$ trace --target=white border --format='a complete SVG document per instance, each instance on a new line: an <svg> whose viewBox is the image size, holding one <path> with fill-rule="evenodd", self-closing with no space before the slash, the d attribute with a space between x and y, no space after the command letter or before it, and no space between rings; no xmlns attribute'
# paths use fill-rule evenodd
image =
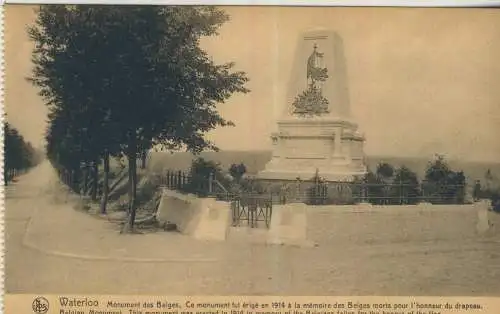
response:
<svg viewBox="0 0 500 314"><path fill-rule="evenodd" d="M487 7L500 6L500 0L484 0L480 1L468 0L308 0L213 0L103 0L9 0L0 0L8 4L103 4L112 4L116 5L121 4L126 5L137 4L160 5L257 5L274 6L278 5L291 6L337 6L352 7L356 6L401 7Z"/></svg>

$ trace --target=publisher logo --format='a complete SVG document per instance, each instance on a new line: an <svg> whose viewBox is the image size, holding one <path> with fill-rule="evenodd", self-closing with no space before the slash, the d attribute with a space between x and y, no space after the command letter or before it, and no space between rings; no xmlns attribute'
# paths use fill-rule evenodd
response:
<svg viewBox="0 0 500 314"><path fill-rule="evenodd" d="M32 306L32 308L35 314L44 314L48 312L49 307L49 303L47 299L43 297L38 297L33 301Z"/></svg>

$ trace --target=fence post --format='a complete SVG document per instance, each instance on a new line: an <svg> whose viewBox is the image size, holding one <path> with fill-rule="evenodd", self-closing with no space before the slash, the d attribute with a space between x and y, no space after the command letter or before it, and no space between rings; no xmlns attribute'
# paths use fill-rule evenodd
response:
<svg viewBox="0 0 500 314"><path fill-rule="evenodd" d="M213 191L213 183L214 175L212 171L209 175L208 182L208 192L210 196L212 195Z"/></svg>
<svg viewBox="0 0 500 314"><path fill-rule="evenodd" d="M363 178L361 185L361 195L362 201L363 203L367 202L367 193L366 178Z"/></svg>
<svg viewBox="0 0 500 314"><path fill-rule="evenodd" d="M176 182L177 186L177 189L181 189L181 180L182 172L180 169L177 174Z"/></svg>
<svg viewBox="0 0 500 314"><path fill-rule="evenodd" d="M403 184L401 178L399 180L399 202L401 206L403 203Z"/></svg>

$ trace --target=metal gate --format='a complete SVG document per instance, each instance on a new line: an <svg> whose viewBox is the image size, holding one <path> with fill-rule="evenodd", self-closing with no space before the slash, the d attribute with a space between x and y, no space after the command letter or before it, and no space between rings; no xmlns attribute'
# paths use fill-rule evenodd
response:
<svg viewBox="0 0 500 314"><path fill-rule="evenodd" d="M246 221L248 226L255 228L259 227L259 222L263 222L267 229L270 227L272 212L272 197L265 195L245 195L236 197L231 201L233 226L240 226L242 221Z"/></svg>

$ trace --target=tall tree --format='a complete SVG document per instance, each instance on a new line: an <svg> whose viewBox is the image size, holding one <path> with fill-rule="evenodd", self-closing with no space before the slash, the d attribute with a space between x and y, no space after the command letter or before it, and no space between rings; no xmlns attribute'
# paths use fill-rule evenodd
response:
<svg viewBox="0 0 500 314"><path fill-rule="evenodd" d="M9 180L9 172L12 170L25 170L35 165L37 161L36 159L37 153L31 144L24 139L17 129L11 126L8 122L4 122L3 126L4 138L4 183L7 184Z"/></svg>
<svg viewBox="0 0 500 314"><path fill-rule="evenodd" d="M212 7L107 6L58 5L40 7L36 23L30 30L30 36L35 41L33 83L41 88L41 93L49 106L72 112L70 121L78 120L85 115L97 122L87 126L94 132L99 132L104 148L91 145L91 152L104 153L111 146L118 147L128 160L130 190L129 217L125 230L132 231L135 218L135 202L137 178L137 160L143 152L155 145L160 145L170 150L183 148L196 153L206 149L218 149L215 145L204 137L205 133L218 126L229 126L234 124L224 119L216 109L217 103L223 102L236 92L248 92L244 85L248 80L243 72L232 71L233 63L216 65L200 46L200 37L215 35L219 27L229 19L223 11ZM108 131L100 133L101 126Z"/></svg>

